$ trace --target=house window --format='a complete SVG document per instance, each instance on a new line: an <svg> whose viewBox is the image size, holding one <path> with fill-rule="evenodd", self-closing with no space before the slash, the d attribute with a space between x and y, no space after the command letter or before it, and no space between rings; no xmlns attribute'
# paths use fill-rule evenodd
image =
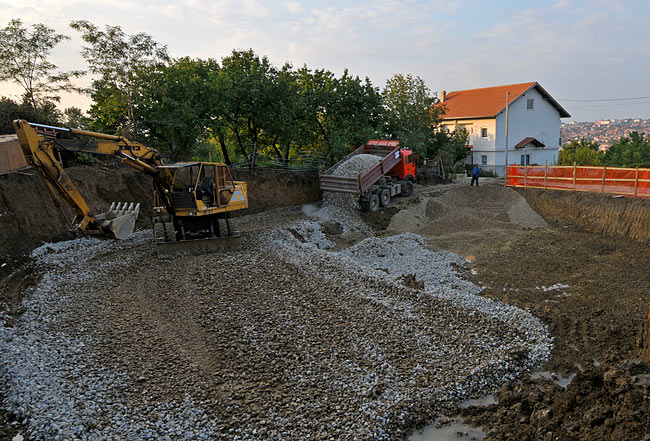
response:
<svg viewBox="0 0 650 441"><path fill-rule="evenodd" d="M481 155L481 165L487 165L487 155Z"/></svg>
<svg viewBox="0 0 650 441"><path fill-rule="evenodd" d="M520 165L529 165L530 163L530 155L528 154L524 155L521 155L521 158Z"/></svg>
<svg viewBox="0 0 650 441"><path fill-rule="evenodd" d="M481 137L483 138L487 138L488 136L488 131L487 127L481 127Z"/></svg>
<svg viewBox="0 0 650 441"><path fill-rule="evenodd" d="M534 99L527 99L527 110L533 110L534 108Z"/></svg>

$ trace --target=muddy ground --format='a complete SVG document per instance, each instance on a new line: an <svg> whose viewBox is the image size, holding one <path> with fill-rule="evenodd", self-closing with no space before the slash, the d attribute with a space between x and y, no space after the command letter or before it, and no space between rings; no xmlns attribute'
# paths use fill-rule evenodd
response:
<svg viewBox="0 0 650 441"><path fill-rule="evenodd" d="M650 366L638 360L639 348L637 344L650 301L649 244L614 235L589 232L576 225L580 221L565 218L543 208L544 192L521 192L548 222L548 227L529 229L522 225L537 219L522 219L518 224L512 222L512 191L487 181L480 188L471 188L460 181L451 194L445 186L419 187L415 196L365 218L377 235L390 235L404 231L415 232L427 238L429 248L451 250L471 261L466 277L485 288L483 295L528 310L547 325L556 342L550 358L540 369L564 376L577 375L565 389L546 379L531 379L531 375L525 375L496 391L499 403L486 408L470 408L462 411L467 420L484 428L488 440L535 439L650 440ZM39 275L30 272L29 264L20 265L10 274L3 273L0 301L10 304L15 314L20 314L20 289L34 283ZM21 430L20 425L11 426L12 416L2 412L0 416L0 438L9 439ZM354 240L341 240L340 247L349 246ZM111 308L112 315L120 312Z"/></svg>

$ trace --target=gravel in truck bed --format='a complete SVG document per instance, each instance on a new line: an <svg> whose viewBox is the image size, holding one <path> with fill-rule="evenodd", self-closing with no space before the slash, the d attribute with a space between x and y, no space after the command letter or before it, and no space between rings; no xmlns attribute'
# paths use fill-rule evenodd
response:
<svg viewBox="0 0 650 441"><path fill-rule="evenodd" d="M303 210L303 214L322 221L333 221L337 222L342 226L344 235L353 232L360 232L367 235L371 235L371 229L364 223L359 214L359 194L332 192L324 192L320 207L313 205L306 206ZM361 174L363 174L379 163L381 157L376 155L366 154L358 154L350 158L338 166L331 174L337 176L356 178Z"/></svg>
<svg viewBox="0 0 650 441"><path fill-rule="evenodd" d="M408 233L386 238L370 237L345 250L332 252L318 222L302 218L287 224L286 217L300 215L295 211L239 218L246 232L241 249L230 253L156 260L148 231L138 232L128 241L116 242L83 239L41 246L32 255L43 274L41 282L24 294L24 313L11 326L0 327L0 358L6 406L22 420L31 440L74 439L177 439L276 440L333 439L387 440L405 438L415 426L433 420L441 406L490 391L548 357L551 341L544 326L527 312L477 296L481 289L460 276L464 260L453 253L428 251L421 236ZM405 282L405 275L420 282L415 289Z"/></svg>

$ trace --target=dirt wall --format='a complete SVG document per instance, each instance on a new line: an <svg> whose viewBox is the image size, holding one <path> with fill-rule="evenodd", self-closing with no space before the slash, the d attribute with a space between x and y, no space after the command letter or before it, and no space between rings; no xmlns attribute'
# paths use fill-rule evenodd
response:
<svg viewBox="0 0 650 441"><path fill-rule="evenodd" d="M25 170L0 176L0 257L3 263L25 254L35 247L45 242L74 237L68 230L68 220L72 219L73 214L64 201L60 210L50 196L45 186L32 169ZM77 186L92 211L99 213L107 210L112 202L141 202L141 213L137 223L138 227L148 227L151 223L151 212L149 208L153 203L151 179L127 167L110 168L95 166L76 166L66 170L73 181Z"/></svg>
<svg viewBox="0 0 650 441"><path fill-rule="evenodd" d="M646 318L641 328L639 335L638 344L640 351L640 358L647 363L650 363L650 307L649 305Z"/></svg>
<svg viewBox="0 0 650 441"><path fill-rule="evenodd" d="M279 170L238 170L233 172L234 179L246 181L248 185L249 199L249 208L246 213L255 213L284 206L291 206L314 202L320 199L318 172L290 172Z"/></svg>
<svg viewBox="0 0 650 441"><path fill-rule="evenodd" d="M619 197L603 194L531 189L517 189L525 197L532 208L546 218L550 220L570 222L588 231L615 236L619 236L640 242L650 242L650 200Z"/></svg>

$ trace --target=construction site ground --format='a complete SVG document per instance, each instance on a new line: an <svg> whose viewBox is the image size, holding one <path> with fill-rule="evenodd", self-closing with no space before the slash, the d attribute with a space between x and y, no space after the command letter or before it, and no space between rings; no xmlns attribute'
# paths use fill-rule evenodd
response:
<svg viewBox="0 0 650 441"><path fill-rule="evenodd" d="M404 413L396 417L361 405L391 389L378 374L367 390L348 390L345 375L373 375L377 360L360 360L352 348L370 343L362 338L380 334L405 366L426 366L429 347L418 353L416 345L405 345L413 328L401 336L400 325L366 317L368 304L351 294L364 279L347 276L344 285L328 271L303 270L299 260L280 259L268 234L309 218L299 206L269 210L237 219L244 238L242 249L233 253L157 260L146 231L138 232L125 251L118 242L91 255L91 262L75 261L75 255L100 246L91 240L76 246L41 248L37 257L17 259L1 273L0 300L5 306L5 327L11 327L30 317L41 320L48 310L29 311L29 288L42 289L59 261L66 261L66 280L57 280L60 291L77 293L64 305L51 303L61 321L42 325L70 335L89 335L88 342L74 340L75 351L93 353L86 366L71 366L66 375L81 379L109 376L104 367L124 374L104 396L92 397L93 386L75 383L79 394L88 393L89 404L74 409L80 416L97 411L92 399L111 404L114 413L103 415L115 427L125 409L139 409L142 415L159 415L158 425L178 416L168 415L171 403L187 403L184 424L205 428L206 439L359 439L406 439L409 434L440 417L462 413L465 421L482 427L487 440L650 440L650 365L639 360L638 336L650 303L649 243L586 231L575 224L531 210L529 206L540 207L540 192L523 191L525 198L499 181L483 179L478 189L462 177L451 185L418 186L412 198L397 198L391 206L361 217L375 236L385 239L400 233L415 233L425 238L424 247L431 251L448 250L466 259L456 270L463 278L483 288L480 295L528 311L546 325L554 343L549 359L512 380L473 389L478 395L493 393L499 402L486 407L456 408L466 396L441 400L428 407L422 395L404 396L385 404ZM0 439L10 439L18 434L28 441L30 424L3 410L0 414ZM337 223L325 223L323 239L331 241L342 251L369 236L361 232L342 236ZM133 422L124 421L123 433L113 433L115 439L126 439ZM60 439L82 438L97 427L80 427L78 434ZM422 274L414 273L407 285L417 291ZM566 388L556 384L554 375L573 378ZM181 423L169 439L185 439ZM455 312L462 329L472 317ZM424 373L422 383L403 390L425 390L427 377ZM151 439L157 439L156 421L142 422L151 425ZM300 239L306 233L294 230L290 233ZM355 360L356 367L346 366L346 360ZM66 403L55 403L54 408L65 409ZM339 391L340 397L322 397ZM37 430L33 437L45 439ZM547 378L533 373L548 372Z"/></svg>

